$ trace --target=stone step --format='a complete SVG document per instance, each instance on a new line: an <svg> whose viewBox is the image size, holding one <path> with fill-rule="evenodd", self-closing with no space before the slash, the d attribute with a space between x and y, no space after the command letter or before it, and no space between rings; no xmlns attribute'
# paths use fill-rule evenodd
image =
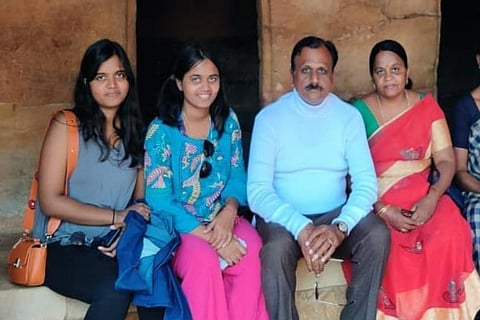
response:
<svg viewBox="0 0 480 320"><path fill-rule="evenodd" d="M331 259L325 267L325 269L318 277L308 271L303 258L298 261L296 273L297 278L296 295L296 304L300 320L307 320L326 319L331 320L340 319L340 315L346 300L345 296L346 292L346 282L341 265L341 260Z"/></svg>
<svg viewBox="0 0 480 320"><path fill-rule="evenodd" d="M0 319L11 320L82 320L89 305L78 300L65 297L57 294L46 287L42 286L38 287L25 287L12 284L8 281L7 259L9 250L17 240L20 234L19 232L12 233L0 232ZM130 320L134 320L138 319L134 306L132 306L126 319Z"/></svg>
<svg viewBox="0 0 480 320"><path fill-rule="evenodd" d="M59 295L44 286L36 287L26 287L15 285L9 282L7 275L7 258L9 250L19 237L20 232L7 232L3 229L0 233L0 319L17 320L82 320L89 305L80 301ZM325 271L318 277L308 272L302 258L298 263L297 272L297 281L296 302L301 320L325 319L333 320L338 319L345 299L346 282L342 272L340 262L336 260L330 261L327 265ZM134 305L132 306L126 320L138 320Z"/></svg>

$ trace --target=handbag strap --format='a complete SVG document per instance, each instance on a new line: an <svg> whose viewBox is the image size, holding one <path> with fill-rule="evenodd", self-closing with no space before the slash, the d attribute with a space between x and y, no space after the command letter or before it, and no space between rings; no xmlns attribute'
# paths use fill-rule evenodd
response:
<svg viewBox="0 0 480 320"><path fill-rule="evenodd" d="M64 190L66 195L68 191L68 181L77 163L79 147L79 138L77 120L75 115L72 111L66 110L61 110L54 113L50 119L49 124L45 132L44 137L45 138L46 133L51 124L59 112L63 113L65 117L67 132L67 159L66 174ZM24 216L24 231L28 234L32 232L35 221L35 210L37 203L38 186L39 172L38 174L39 166L39 160L37 160L37 164L34 176L32 180L27 206ZM57 230L61 223L61 219L53 217L49 217L46 232L47 236L52 235Z"/></svg>

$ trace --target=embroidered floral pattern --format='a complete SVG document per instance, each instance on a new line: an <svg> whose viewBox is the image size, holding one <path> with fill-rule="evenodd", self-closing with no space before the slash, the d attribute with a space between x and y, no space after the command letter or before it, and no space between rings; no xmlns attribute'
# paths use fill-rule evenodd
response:
<svg viewBox="0 0 480 320"><path fill-rule="evenodd" d="M195 154L197 151L197 147L194 145L188 142L186 142L185 145L185 153L183 157L182 158L182 163L183 167L181 168L186 168L189 164L189 159L191 155L191 154Z"/></svg>
<svg viewBox="0 0 480 320"><path fill-rule="evenodd" d="M155 134L159 127L159 125L155 123L151 126L149 128L146 134L146 139L149 139Z"/></svg>
<svg viewBox="0 0 480 320"><path fill-rule="evenodd" d="M235 150L232 156L231 161L231 165L235 167L238 167L240 158L240 153L238 148L235 148Z"/></svg>
<svg viewBox="0 0 480 320"><path fill-rule="evenodd" d="M170 169L164 166L160 166L152 170L148 176L147 175L146 183L153 188L164 188L165 186L164 176L169 177L171 176L171 172Z"/></svg>
<svg viewBox="0 0 480 320"><path fill-rule="evenodd" d="M444 292L443 297L444 300L450 303L456 303L464 301L465 297L465 293L463 281L460 281L460 283L456 283L454 280L450 280L448 284L447 290Z"/></svg>
<svg viewBox="0 0 480 320"><path fill-rule="evenodd" d="M197 179L191 186L191 192L190 196L187 201L187 203L192 204L194 204L197 200L199 197L201 189L201 186Z"/></svg>
<svg viewBox="0 0 480 320"><path fill-rule="evenodd" d="M381 287L378 294L379 296L379 300L378 298L379 303L383 305L385 309L392 309L392 310L396 309L396 307L391 300L392 299L389 299L383 287Z"/></svg>
<svg viewBox="0 0 480 320"><path fill-rule="evenodd" d="M408 149L404 149L400 151L401 157L405 159L406 160L416 160L421 158L423 154L423 147L419 146L420 147L411 147Z"/></svg>
<svg viewBox="0 0 480 320"><path fill-rule="evenodd" d="M414 254L418 254L422 253L423 247L423 240L418 240L412 245L402 245L403 249L404 249L409 252Z"/></svg>
<svg viewBox="0 0 480 320"><path fill-rule="evenodd" d="M174 210L173 214L181 214L177 205L181 204L186 212L194 216L202 223L207 223L213 219L223 206L224 198L240 190L240 200L245 202L245 174L242 155L241 134L235 115L232 111L225 124L225 131L220 139L217 132L213 128L208 139L214 146L214 152L206 160L203 151L203 140L188 138L182 131L182 126L174 127L163 124L157 119L150 125L145 143L146 148L145 161L145 177L147 188L147 192L153 200L153 208L160 208L168 203L168 210ZM203 178L198 177L204 161L208 161L212 166L212 171L210 175ZM224 190L231 188L228 195L223 195Z"/></svg>

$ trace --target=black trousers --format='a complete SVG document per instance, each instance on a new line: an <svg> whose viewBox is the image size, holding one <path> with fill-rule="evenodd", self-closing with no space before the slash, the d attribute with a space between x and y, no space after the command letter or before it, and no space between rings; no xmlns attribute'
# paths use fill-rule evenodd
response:
<svg viewBox="0 0 480 320"><path fill-rule="evenodd" d="M117 260L103 254L95 248L74 245L66 246L61 246L57 243L51 243L48 248L45 285L59 294L82 301L90 305L85 316L85 320L125 320L131 300L131 294L115 290L114 285L118 275L118 269ZM139 318L143 320L156 320L163 319L164 307L152 308L137 307Z"/></svg>
<svg viewBox="0 0 480 320"><path fill-rule="evenodd" d="M352 230L349 235L335 252L333 257L352 261L352 278L346 293L346 306L342 309L341 320L375 320L376 314L377 296L385 268L390 248L390 236L389 229L381 219L370 213ZM302 255L301 249L289 231L279 224L273 223L267 223L257 216L257 228L263 240L263 247L261 251L262 275L262 283L268 311L272 320L298 320L298 313L295 304L296 268L298 260ZM314 225L329 224L340 212L340 208L327 213L311 216Z"/></svg>

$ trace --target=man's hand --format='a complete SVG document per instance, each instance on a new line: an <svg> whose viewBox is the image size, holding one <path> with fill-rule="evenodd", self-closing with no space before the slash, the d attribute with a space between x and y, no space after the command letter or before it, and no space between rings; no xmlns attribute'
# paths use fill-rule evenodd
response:
<svg viewBox="0 0 480 320"><path fill-rule="evenodd" d="M310 272L314 272L318 276L324 269L324 263L319 259L314 259L314 253L310 247L310 242L311 234L315 232L316 227L312 224L308 224L299 234L297 240L301 249L303 255L307 266L307 268Z"/></svg>
<svg viewBox="0 0 480 320"><path fill-rule="evenodd" d="M324 267L338 246L340 246L346 236L346 235L339 230L336 225L323 225L317 226L309 225L301 231L298 237L298 240L306 261L307 261L307 268L318 276L324 269Z"/></svg>
<svg viewBox="0 0 480 320"><path fill-rule="evenodd" d="M308 246L306 244L310 234L313 230L314 228L313 224L310 223L302 229L298 235L297 240L298 243L301 249L303 256L304 257L306 262L307 268L311 273L312 271L312 263L310 255Z"/></svg>

